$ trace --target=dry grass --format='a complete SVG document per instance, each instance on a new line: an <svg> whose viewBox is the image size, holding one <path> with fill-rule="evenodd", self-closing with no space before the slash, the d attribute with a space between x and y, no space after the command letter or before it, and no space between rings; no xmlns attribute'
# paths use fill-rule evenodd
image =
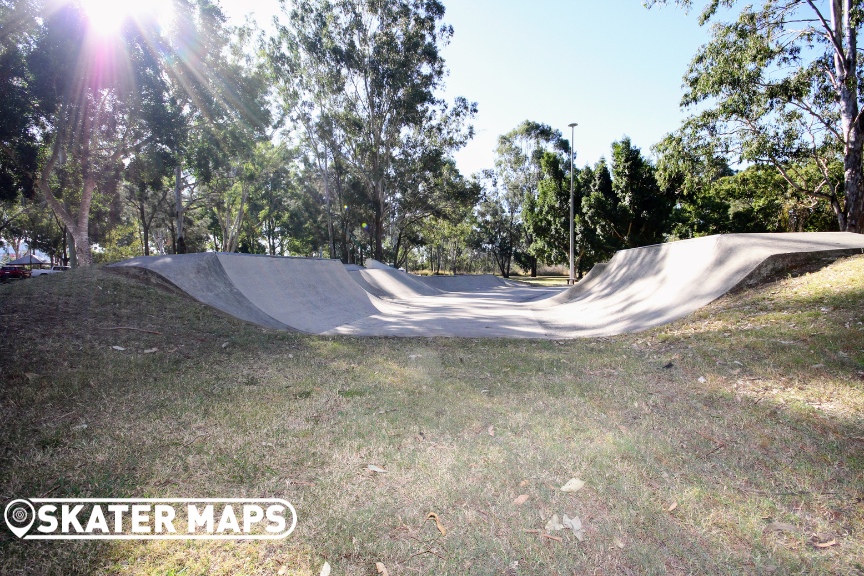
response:
<svg viewBox="0 0 864 576"><path fill-rule="evenodd" d="M455 339L320 338L267 331L235 321L188 300L100 271L77 271L0 287L0 318L5 345L0 371L0 503L18 497L285 497L298 508L298 528L288 539L274 543L142 542L24 543L0 532L0 572L10 574L318 574L325 559L336 574L375 575L375 562L383 562L391 574L863 574L864 562L864 258L856 256L816 273L731 296L667 327L627 337L559 342ZM586 530L583 543L566 531L538 534L555 513L579 516ZM558 489L572 476L585 480L585 488L570 495ZM766 530L773 521L796 526L790 533ZM447 535L426 515L437 512ZM368 471L370 463L388 470L383 474Z"/></svg>
<svg viewBox="0 0 864 576"><path fill-rule="evenodd" d="M512 276L511 280L521 281L522 282L537 286L566 286L568 281L568 276L566 275L538 275L537 277L523 276Z"/></svg>

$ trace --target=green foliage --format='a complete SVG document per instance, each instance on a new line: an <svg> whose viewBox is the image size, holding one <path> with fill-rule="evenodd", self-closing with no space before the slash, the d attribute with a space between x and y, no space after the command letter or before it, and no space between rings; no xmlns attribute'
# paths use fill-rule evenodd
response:
<svg viewBox="0 0 864 576"><path fill-rule="evenodd" d="M594 168L594 177L589 192L583 200L582 209L585 228L591 229L600 245L596 251L601 253L663 242L669 230L673 198L661 191L656 179L654 167L643 157L639 148L633 146L628 137L612 144L612 168L610 172L603 160Z"/></svg>
<svg viewBox="0 0 864 576"><path fill-rule="evenodd" d="M446 157L465 143L474 131L467 123L476 111L476 106L459 97L451 106L435 97L446 72L439 48L448 42L453 29L440 23L445 9L439 1L403 0L381 3L358 0L302 0L285 11L288 20L268 46L269 62L279 96L280 114L302 135L307 153L319 174L331 246L335 244L336 227L340 228L344 260L350 252L350 227L343 215L357 219L360 214L367 226L358 235L369 234L375 258L384 260L387 243L385 223L393 223L401 229L400 237L411 236L412 221L439 202L443 190L459 191L465 187L439 186L453 167ZM334 227L332 208L335 195L353 201L355 192L362 192L362 204L344 203ZM393 262L402 259L399 239L389 245Z"/></svg>
<svg viewBox="0 0 864 576"><path fill-rule="evenodd" d="M550 154L556 155L558 164L569 163L570 143L562 137L561 132L541 123L526 120L509 132L499 137L495 162L495 176L500 189L501 199L506 205L522 235L514 239L511 248L520 265L531 270L532 275L536 275L537 256L555 249L547 243L546 230L555 225L548 219L552 216L554 200L549 196L539 199L541 181L544 177L544 158L548 165L551 160L545 157ZM554 182L545 185L555 187ZM546 212L541 215L537 210ZM553 182L556 175L552 173ZM509 246L510 241L503 244Z"/></svg>
<svg viewBox="0 0 864 576"><path fill-rule="evenodd" d="M569 169L561 155L546 151L540 160L541 176L537 188L536 198L530 194L526 197L524 212L525 227L529 230L533 241L528 249L539 260L552 265L566 263L569 255L569 212L570 194ZM574 199L575 205L581 205L581 189Z"/></svg>
<svg viewBox="0 0 864 576"><path fill-rule="evenodd" d="M738 163L772 165L799 195L808 195L830 205L840 229L864 233L864 174L861 169L864 134L860 115L862 66L858 57L858 36L861 24L859 3L768 0L757 6L744 5L733 22L714 22L711 40L695 54L685 78L686 91L681 105L699 109L682 128L680 137L696 140L693 149L698 149L708 140L720 155ZM715 17L718 6L732 7L734 0L714 0L707 3L699 22L703 24ZM829 168L839 162L844 167L840 173ZM690 8L691 0L680 0L676 3Z"/></svg>

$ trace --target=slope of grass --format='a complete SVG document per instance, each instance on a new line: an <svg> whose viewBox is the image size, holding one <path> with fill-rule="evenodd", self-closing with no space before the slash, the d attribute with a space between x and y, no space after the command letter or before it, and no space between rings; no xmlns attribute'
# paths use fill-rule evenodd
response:
<svg viewBox="0 0 864 576"><path fill-rule="evenodd" d="M864 563L864 256L843 260L822 271L726 297L687 318L662 328L629 336L556 342L461 339L326 338L267 331L229 318L189 300L100 270L77 271L0 286L0 439L0 504L21 497L283 497L294 503L300 521L291 537L277 542L21 542L4 529L0 534L0 572L10 574L318 574L326 560L338 575L376 574L375 562L382 562L392 574L862 574ZM583 542L570 530L546 531L551 515L579 517L584 528ZM560 487L576 476L586 483L577 493L564 493ZM444 531L426 516L436 512Z"/></svg>

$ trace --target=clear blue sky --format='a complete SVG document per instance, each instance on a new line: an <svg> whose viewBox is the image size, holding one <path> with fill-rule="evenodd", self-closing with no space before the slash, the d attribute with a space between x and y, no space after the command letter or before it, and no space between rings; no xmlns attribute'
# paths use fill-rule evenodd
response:
<svg viewBox="0 0 864 576"><path fill-rule="evenodd" d="M527 119L551 125L570 137L569 123L578 122L574 139L578 165L595 162L602 156L608 156L610 144L627 134L645 153L668 132L677 128L686 114L679 109L682 78L696 49L708 40L708 29L698 26L696 13L686 14L675 6L645 9L640 0L443 0L447 10L445 21L455 27L452 42L442 51L450 71L445 94L448 100L460 95L478 103L479 112L475 122L476 138L456 155L457 163L465 175L492 167L497 137ZM278 11L277 0L220 0L231 21L240 23L245 14L253 13L259 25L264 27Z"/></svg>

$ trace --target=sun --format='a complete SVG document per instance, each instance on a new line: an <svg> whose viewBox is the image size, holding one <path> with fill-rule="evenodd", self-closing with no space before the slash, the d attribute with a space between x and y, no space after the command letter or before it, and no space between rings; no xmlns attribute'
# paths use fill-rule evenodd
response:
<svg viewBox="0 0 864 576"><path fill-rule="evenodd" d="M88 19L92 30L97 34L103 36L109 36L116 35L120 30L126 19L130 17L134 8L135 3L122 0L80 0L83 9Z"/></svg>
<svg viewBox="0 0 864 576"><path fill-rule="evenodd" d="M154 18L160 25L165 26L173 17L173 8L171 0L153 0L146 2L135 0L78 0L89 22L93 32L101 36L116 36L128 19L138 20L146 16Z"/></svg>

